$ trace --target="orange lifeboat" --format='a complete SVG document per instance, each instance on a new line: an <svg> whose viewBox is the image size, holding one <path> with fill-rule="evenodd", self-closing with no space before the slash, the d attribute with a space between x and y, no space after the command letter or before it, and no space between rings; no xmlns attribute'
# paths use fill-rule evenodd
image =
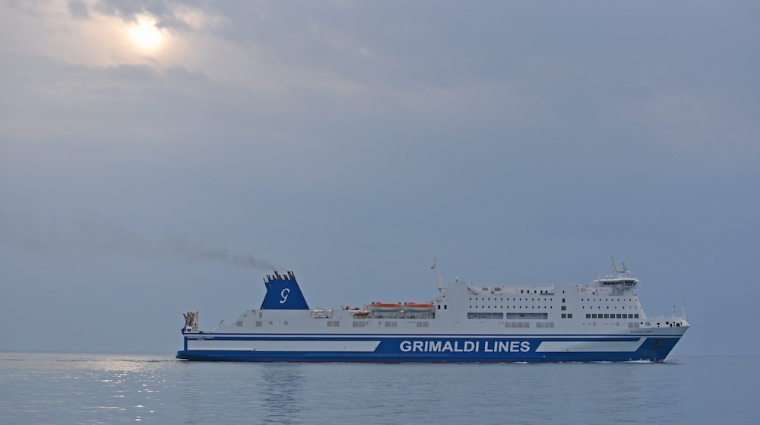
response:
<svg viewBox="0 0 760 425"><path fill-rule="evenodd" d="M435 310L435 307L433 303L416 303L410 302L405 304L405 310L411 312L431 312Z"/></svg>
<svg viewBox="0 0 760 425"><path fill-rule="evenodd" d="M369 316L370 312L368 311L358 311L354 312L350 312L352 313L354 317L365 317Z"/></svg>
<svg viewBox="0 0 760 425"><path fill-rule="evenodd" d="M402 311L402 303L387 303L373 302L370 307L372 311Z"/></svg>

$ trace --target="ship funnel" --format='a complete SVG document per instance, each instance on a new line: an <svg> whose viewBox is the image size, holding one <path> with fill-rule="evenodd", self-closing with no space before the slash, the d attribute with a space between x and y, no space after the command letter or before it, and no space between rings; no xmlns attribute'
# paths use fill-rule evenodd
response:
<svg viewBox="0 0 760 425"><path fill-rule="evenodd" d="M267 291L261 306L261 310L269 309L288 310L308 310L309 308L301 291L294 274L292 271L288 271L284 276L275 271L275 276L268 276L265 280L265 284Z"/></svg>

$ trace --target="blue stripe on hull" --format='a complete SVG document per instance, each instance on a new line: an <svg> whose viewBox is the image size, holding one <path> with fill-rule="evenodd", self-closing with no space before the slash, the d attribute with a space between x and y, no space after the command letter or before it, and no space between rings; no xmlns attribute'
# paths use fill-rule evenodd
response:
<svg viewBox="0 0 760 425"><path fill-rule="evenodd" d="M415 350L411 339L403 338L382 338L375 352L355 352L333 351L328 352L296 351L207 350L188 350L185 337L185 349L177 353L177 358L198 361L241 361L264 362L278 361L299 362L582 362L605 361L628 361L635 360L658 361L664 360L680 338L676 337L647 337L636 351L570 352L536 352L542 342L626 342L639 341L637 337L615 337L605 338L511 338L509 342L518 342L515 344L500 345L499 341L504 342L504 338L415 338L414 341L429 342L424 345L425 350ZM223 340L272 340L272 337L246 337L244 338L223 338ZM447 341L452 344L450 350L441 351ZM349 338L353 341L360 340L378 340L378 338ZM436 341L435 349L428 344ZM300 342L312 338L298 338Z"/></svg>

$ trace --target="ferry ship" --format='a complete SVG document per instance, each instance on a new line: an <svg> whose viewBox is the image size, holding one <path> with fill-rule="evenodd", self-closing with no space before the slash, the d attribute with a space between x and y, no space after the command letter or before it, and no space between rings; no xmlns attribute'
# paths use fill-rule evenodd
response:
<svg viewBox="0 0 760 425"><path fill-rule="evenodd" d="M184 346L176 358L199 361L371 362L539 362L664 361L689 327L685 319L685 303L680 317L675 317L675 305L670 317L647 317L635 292L639 282L624 265L619 269L613 257L614 274L580 285L531 285L517 286L472 284L458 279L444 286L434 262L433 268L438 278L438 296L427 302L372 302L359 307L348 306L333 310L309 307L293 272L280 273L276 271L265 278L266 293L260 308L245 311L231 324L221 323L210 332L199 331L197 311L185 313L185 325L182 330Z"/></svg>

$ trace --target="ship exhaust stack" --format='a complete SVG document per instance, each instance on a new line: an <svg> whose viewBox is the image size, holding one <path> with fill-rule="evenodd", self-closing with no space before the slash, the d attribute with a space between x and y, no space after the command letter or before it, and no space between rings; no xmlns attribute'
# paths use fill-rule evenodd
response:
<svg viewBox="0 0 760 425"><path fill-rule="evenodd" d="M309 308L292 271L287 271L284 275L280 275L277 271L274 271L274 276L266 275L265 284L267 291L261 306L260 310L308 310Z"/></svg>

